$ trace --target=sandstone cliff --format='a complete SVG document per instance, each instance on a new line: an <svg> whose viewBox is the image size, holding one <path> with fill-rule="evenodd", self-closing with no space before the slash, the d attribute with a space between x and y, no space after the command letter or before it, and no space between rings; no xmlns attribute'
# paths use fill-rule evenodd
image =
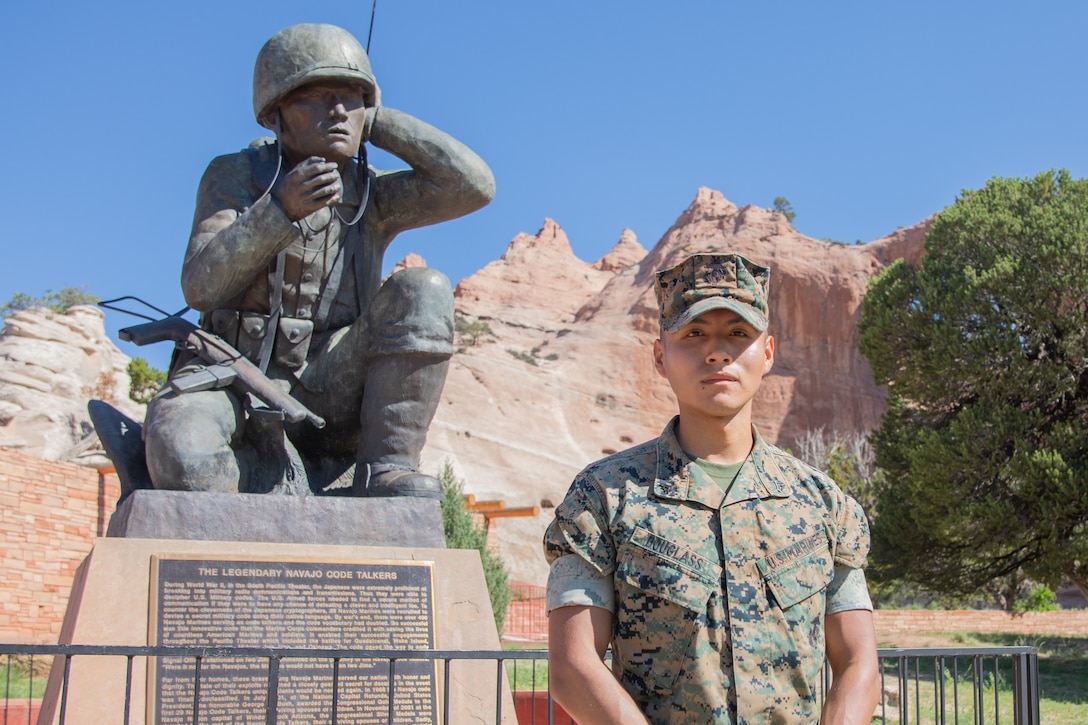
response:
<svg viewBox="0 0 1088 725"><path fill-rule="evenodd" d="M652 288L653 273L699 250L736 251L772 267L770 319L777 342L775 367L757 397L755 421L765 437L789 449L809 429L846 432L867 431L879 423L884 400L856 346L858 308L870 277L896 259L919 260L930 219L865 245L848 246L805 237L790 226L782 215L753 206L737 207L717 192L704 188L650 252L626 229L608 255L589 264L576 257L562 228L549 218L537 235L517 234L501 258L460 282L455 293L460 332L445 391L423 455L423 470L436 473L447 460L478 499L504 499L508 506L545 505L540 517L499 519L497 541L515 582L544 583L547 572L539 542L551 515L548 502L559 502L574 475L589 462L657 435L675 411L671 392L652 366L651 343L657 333L657 310ZM23 311L8 319L0 345L0 443L46 458L70 460L95 447L85 409L88 397L110 398L132 418L142 421L143 411L128 400L127 358L105 337L100 310L75 306L65 316ZM422 266L423 260L411 254L401 266Z"/></svg>
<svg viewBox="0 0 1088 725"><path fill-rule="evenodd" d="M919 259L929 220L866 245L849 246L805 237L793 229L781 214L752 206L738 208L717 192L702 187L689 207L648 254L627 230L610 253L592 264L578 260L561 228L550 219L536 235L518 234L501 259L461 282L454 295L462 328L476 322L474 339L462 334L424 457L424 468L434 472L447 460L477 498L502 498L512 507L559 501L576 472L592 460L656 436L676 410L670 389L654 370L650 346L657 333L657 311L652 285L654 272L698 251L736 251L772 268L770 319L777 344L775 368L765 380L757 399L755 422L767 439L789 448L809 429L846 432L867 431L879 424L884 399L855 343L859 305L870 277L897 258ZM517 581L543 583L546 573L539 541L552 512L546 508L536 519L502 519L499 523L498 544ZM492 334L477 334L484 323Z"/></svg>
<svg viewBox="0 0 1088 725"><path fill-rule="evenodd" d="M0 342L0 445L50 460L74 461L91 465L105 464L107 460L93 431L87 411L87 400L94 398L108 401L136 420L143 420L143 408L129 399L128 359L105 334L103 313L95 306L77 305L60 315L40 308L17 312L5 320Z"/></svg>

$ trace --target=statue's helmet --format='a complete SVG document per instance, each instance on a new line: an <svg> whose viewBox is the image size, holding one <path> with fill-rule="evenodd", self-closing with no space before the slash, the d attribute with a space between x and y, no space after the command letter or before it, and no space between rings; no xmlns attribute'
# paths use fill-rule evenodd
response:
<svg viewBox="0 0 1088 725"><path fill-rule="evenodd" d="M267 41L258 54L253 77L253 105L257 122L268 128L273 128L273 114L284 97L301 86L321 80L349 81L360 84L366 93L368 106L373 105L376 82L365 50L351 33L337 26L326 24L297 24L280 31Z"/></svg>

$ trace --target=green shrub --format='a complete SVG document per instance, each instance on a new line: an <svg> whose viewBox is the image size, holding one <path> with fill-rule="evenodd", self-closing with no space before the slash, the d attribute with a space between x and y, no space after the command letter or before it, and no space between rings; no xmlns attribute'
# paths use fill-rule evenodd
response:
<svg viewBox="0 0 1088 725"><path fill-rule="evenodd" d="M459 319L456 324L456 330L467 342L471 346L476 346L482 336L494 336L488 322L476 321L467 324L463 319Z"/></svg>
<svg viewBox="0 0 1088 725"><path fill-rule="evenodd" d="M88 292L83 288L68 287L56 292L48 289L41 297L32 297L22 292L18 292L6 303L0 309L0 316L6 317L17 311L38 307L46 308L61 315L74 305L83 304L94 304L100 301L99 297Z"/></svg>
<svg viewBox="0 0 1088 725"><path fill-rule="evenodd" d="M1057 602L1055 592L1045 585L1038 585L1027 596L1018 600L1013 607L1013 611L1019 612L1038 611L1036 612L1055 611L1060 608Z"/></svg>
<svg viewBox="0 0 1088 725"><path fill-rule="evenodd" d="M139 357L131 359L127 367L127 372L130 377L130 398L138 403L147 404L165 383L167 378L166 372L150 366L145 359Z"/></svg>
<svg viewBox="0 0 1088 725"><path fill-rule="evenodd" d="M451 464L447 460L438 476L443 486L442 514L446 545L452 549L474 549L479 551L485 579L497 629L501 634L511 597L508 585L508 576L501 558L488 548L486 532L476 525L464 505L463 482L455 477Z"/></svg>
<svg viewBox="0 0 1088 725"><path fill-rule="evenodd" d="M773 210L778 213L782 214L788 222L792 223L796 215L791 204L788 199L782 196L777 196L773 201Z"/></svg>
<svg viewBox="0 0 1088 725"><path fill-rule="evenodd" d="M538 363L535 351L528 352L526 351L520 351L508 348L506 351L512 356L522 361L534 366L538 366Z"/></svg>

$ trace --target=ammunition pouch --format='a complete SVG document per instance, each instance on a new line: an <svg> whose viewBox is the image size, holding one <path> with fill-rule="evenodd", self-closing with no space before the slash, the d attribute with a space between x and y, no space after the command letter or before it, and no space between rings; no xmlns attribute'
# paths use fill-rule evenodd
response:
<svg viewBox="0 0 1088 725"><path fill-rule="evenodd" d="M305 363L313 335L314 327L314 320L306 319L280 317L278 325L277 334L273 350L273 359L277 364L289 369L297 369Z"/></svg>
<svg viewBox="0 0 1088 725"><path fill-rule="evenodd" d="M259 361L262 345L269 332L269 315L255 312L220 309L211 312L208 318L212 332L233 346L247 358L255 363ZM276 326L271 361L278 366L291 370L299 369L306 360L313 335L314 322L307 319L280 317Z"/></svg>
<svg viewBox="0 0 1088 725"><path fill-rule="evenodd" d="M237 349L240 312L236 310L222 309L216 309L207 314L201 321L203 327L219 337L229 344Z"/></svg>

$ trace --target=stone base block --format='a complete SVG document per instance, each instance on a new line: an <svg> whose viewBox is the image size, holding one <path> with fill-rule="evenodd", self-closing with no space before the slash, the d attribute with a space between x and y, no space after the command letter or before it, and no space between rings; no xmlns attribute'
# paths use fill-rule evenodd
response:
<svg viewBox="0 0 1088 725"><path fill-rule="evenodd" d="M127 497L110 519L107 537L336 545L445 548L440 501L409 497L382 498L323 497L138 490Z"/></svg>
<svg viewBox="0 0 1088 725"><path fill-rule="evenodd" d="M433 627L436 650L500 650L500 642L494 621L479 555L477 551L406 547L366 547L360 546L115 538L99 538L77 573L60 638L60 644L148 646L156 558L203 560L244 559L316 563L431 562L433 567ZM82 654L71 659L64 721L69 725L90 725L122 721L126 703L126 658ZM496 697L497 672L494 660L454 660L450 664L448 684L441 663L438 669L438 709L443 709L443 687L449 689L450 723L468 722L516 724L514 705L505 677L498 677L503 692ZM129 722L136 725L146 724L149 670L146 658L138 657L133 660ZM63 681L63 661L58 657L51 674L38 724L45 725L58 722ZM264 722L264 714L254 714L255 720ZM501 701L502 718L496 712Z"/></svg>

